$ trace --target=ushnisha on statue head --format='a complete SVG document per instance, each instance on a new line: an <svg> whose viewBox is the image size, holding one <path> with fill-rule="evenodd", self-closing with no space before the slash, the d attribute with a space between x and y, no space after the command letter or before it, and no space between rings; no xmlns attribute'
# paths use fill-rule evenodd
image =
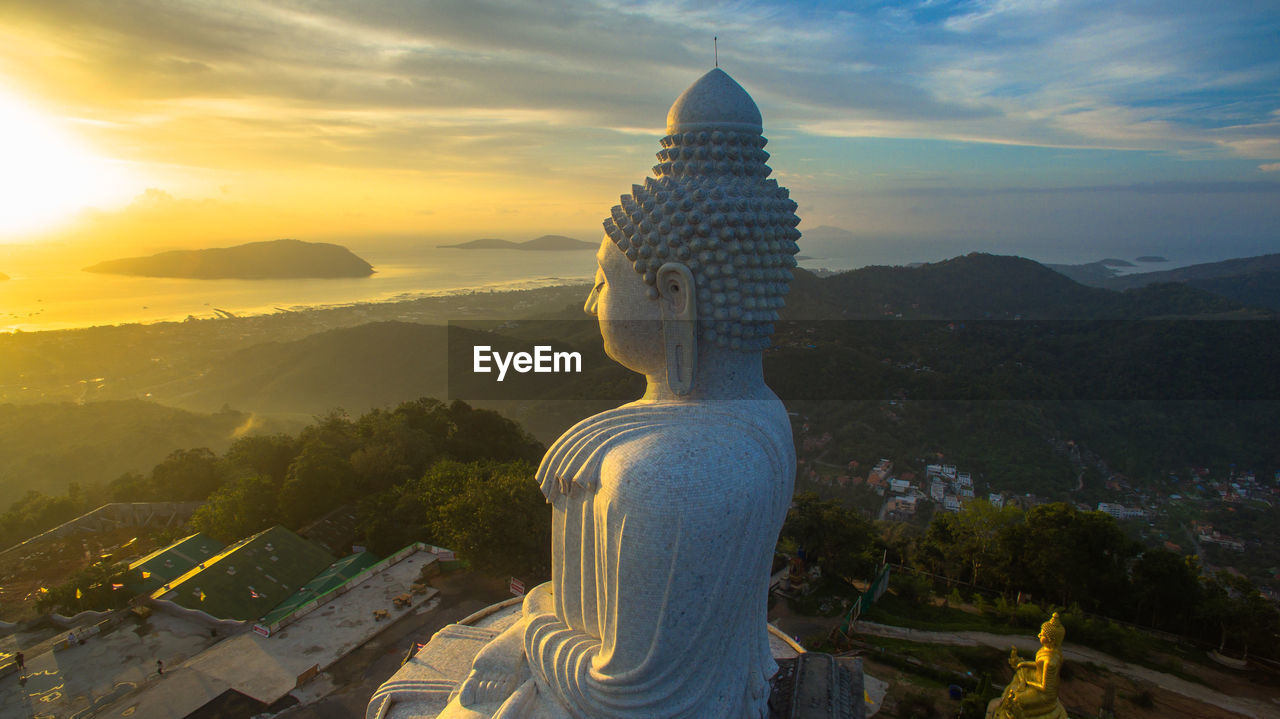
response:
<svg viewBox="0 0 1280 719"><path fill-rule="evenodd" d="M1060 649L1065 637L1065 626L1061 623L1058 612L1054 612L1049 620L1043 623L1039 635L1041 641L1043 646L1056 650Z"/></svg>
<svg viewBox="0 0 1280 719"><path fill-rule="evenodd" d="M689 392L698 346L755 354L767 347L796 264L798 229L797 205L769 174L760 112L748 94L722 70L713 69L684 92L670 109L654 175L625 195L603 223L607 241L624 254L644 286L648 299L661 305L669 387L676 396ZM675 302L664 302L674 293L686 293Z"/></svg>

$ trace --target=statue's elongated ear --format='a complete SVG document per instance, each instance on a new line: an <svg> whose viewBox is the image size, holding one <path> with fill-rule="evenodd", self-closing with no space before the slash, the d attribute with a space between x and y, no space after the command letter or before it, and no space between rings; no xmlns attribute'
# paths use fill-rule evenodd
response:
<svg viewBox="0 0 1280 719"><path fill-rule="evenodd" d="M666 360L667 384L674 395L687 395L692 388L696 367L696 288L692 273L686 265L676 262L669 262L662 265L656 273L656 284L659 294L658 301L661 307Z"/></svg>

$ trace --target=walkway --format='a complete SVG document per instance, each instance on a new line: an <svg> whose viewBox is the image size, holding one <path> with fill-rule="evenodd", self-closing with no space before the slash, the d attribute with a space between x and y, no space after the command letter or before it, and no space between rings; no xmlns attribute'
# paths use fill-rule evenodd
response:
<svg viewBox="0 0 1280 719"><path fill-rule="evenodd" d="M1098 651L1068 643L1062 651L1066 659L1100 665L1117 674L1153 684L1171 692L1208 704L1224 708L1248 717L1280 719L1280 705L1262 700L1228 695L1208 687L1137 665L1125 662ZM856 632L925 644L940 644L962 646L987 646L1007 651L1012 644L1025 656L1033 655L1040 645L1035 638L1018 635L1004 635L973 631L943 632L916 630L861 621L856 624Z"/></svg>

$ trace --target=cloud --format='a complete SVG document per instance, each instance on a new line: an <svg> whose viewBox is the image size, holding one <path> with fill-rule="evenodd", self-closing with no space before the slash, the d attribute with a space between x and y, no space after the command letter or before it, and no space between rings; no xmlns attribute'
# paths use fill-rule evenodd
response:
<svg viewBox="0 0 1280 719"><path fill-rule="evenodd" d="M1107 185L1047 186L1012 186L988 188L950 187L927 187L899 188L887 190L883 194L913 197L984 197L996 195L1095 194L1128 193L1146 195L1176 195L1271 194L1280 198L1280 181L1160 181ZM1280 162L1275 169L1280 170Z"/></svg>
<svg viewBox="0 0 1280 719"><path fill-rule="evenodd" d="M902 6L843 9L740 1L715 8L674 0L633 4L598 1L511 2L393 0L375 5L325 0L277 5L259 2L102 3L68 0L7 9L14 26L33 26L58 46L70 69L59 70L99 80L99 102L163 121L200 112L235 116L237 107L270 108L286 121L313 113L380 113L400 124L506 118L520 111L542 112L535 122L566 128L660 126L660 110L711 62L710 35L720 35L721 62L767 106L766 124L857 136L874 124L877 136L953 138L1064 147L1114 147L1176 151L1205 146L1249 154L1257 151L1243 137L1273 109L1260 99L1280 78L1265 50L1274 39L1276 16L1180 1L1156 4L1006 0L958 4L923 2ZM84 103L85 87L40 83L71 107ZM445 143L456 135L440 130L436 138Z"/></svg>

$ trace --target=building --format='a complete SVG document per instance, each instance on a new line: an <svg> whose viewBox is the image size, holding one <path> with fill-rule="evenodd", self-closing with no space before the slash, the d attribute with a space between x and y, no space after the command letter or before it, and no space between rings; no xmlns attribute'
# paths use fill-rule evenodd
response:
<svg viewBox="0 0 1280 719"><path fill-rule="evenodd" d="M1140 508L1128 508L1121 504L1101 502L1097 506L1097 511L1106 513L1119 520L1136 519L1140 519L1145 517L1145 512Z"/></svg>
<svg viewBox="0 0 1280 719"><path fill-rule="evenodd" d="M940 479L935 478L930 481L929 495L935 502L942 502L946 492L946 486Z"/></svg>
<svg viewBox="0 0 1280 719"><path fill-rule="evenodd" d="M331 565L336 559L319 546L280 526L275 526L234 544L154 591L150 597L156 602L170 602L184 608L199 611L218 619L240 621L256 620L266 614Z"/></svg>
<svg viewBox="0 0 1280 719"><path fill-rule="evenodd" d="M197 565L208 560L222 550L225 545L199 532L176 541L141 558L130 563L129 570L140 572L141 580L136 584L132 584L127 588L135 594L149 593L166 583L171 582L189 571Z"/></svg>
<svg viewBox="0 0 1280 719"><path fill-rule="evenodd" d="M912 495L894 497L889 500L887 508L889 512L910 515L915 514L917 503L916 497Z"/></svg>

